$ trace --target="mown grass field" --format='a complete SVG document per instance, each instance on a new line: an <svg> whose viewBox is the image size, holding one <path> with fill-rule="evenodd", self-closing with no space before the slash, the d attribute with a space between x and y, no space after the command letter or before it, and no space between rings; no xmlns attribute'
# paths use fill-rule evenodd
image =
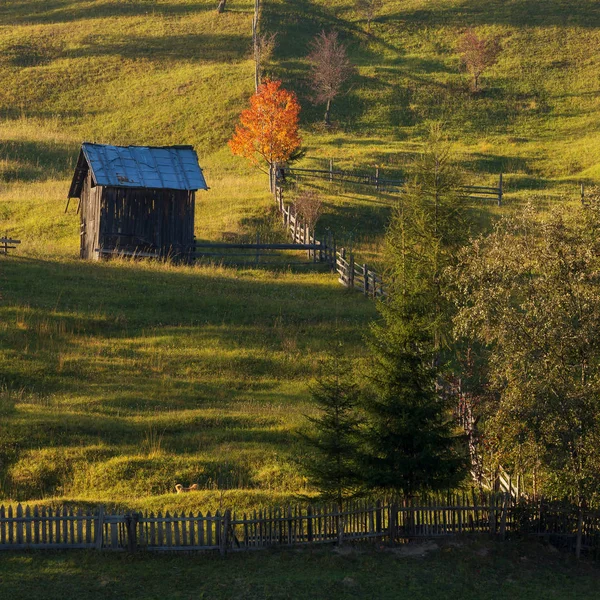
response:
<svg viewBox="0 0 600 600"><path fill-rule="evenodd" d="M304 487L292 459L296 452L294 432L311 409L307 388L328 348L341 342L351 358L364 355L363 335L376 313L372 303L341 288L330 273L232 269L120 262L93 264L78 261L79 225L73 202L65 215L66 192L82 140L121 144L194 144L211 190L198 195L196 236L205 240L280 234L271 214L265 176L231 156L226 143L253 87L253 66L250 58L252 1L228 0L226 13L217 16L214 0L48 0L5 1L0 5L0 228L24 242L12 257L0 260L0 351L2 358L0 410L0 490L3 501L105 503L135 508L205 510L223 502L237 508L287 500ZM341 168L381 168L383 173L403 174L424 144L431 120L441 120L472 182L495 182L500 172L506 173L508 209L527 199L576 203L578 180L593 181L600 173L600 31L600 9L595 1L389 0L369 31L350 0L264 0L262 28L278 34L276 52L267 70L297 92L303 106L302 131L307 149L304 164L321 164L331 156ZM382 236L393 197L322 186L328 207L319 227L335 230L339 244L353 243L361 261L379 262ZM322 108L309 103L306 56L310 39L323 29L338 29L358 70L348 93L333 104L333 129L321 127ZM504 50L497 65L483 77L483 92L473 95L456 51L457 38L467 26L501 37ZM174 483L196 481L205 489L200 494L172 495ZM486 224L497 209L482 208Z"/></svg>
<svg viewBox="0 0 600 600"><path fill-rule="evenodd" d="M22 600L35 596L41 600L58 600L82 595L99 599L119 597L128 600L176 599L180 600L241 598L262 600L347 599L393 599L408 597L418 600L461 598L469 600L512 598L516 600L561 600L565 598L595 599L599 582L598 568L589 564L577 564L540 546L520 544L467 544L433 549L431 544L394 551L365 549L337 553L330 550L261 552L231 555L224 560L212 555L101 555L89 553L31 554L15 554L0 556L0 599Z"/></svg>

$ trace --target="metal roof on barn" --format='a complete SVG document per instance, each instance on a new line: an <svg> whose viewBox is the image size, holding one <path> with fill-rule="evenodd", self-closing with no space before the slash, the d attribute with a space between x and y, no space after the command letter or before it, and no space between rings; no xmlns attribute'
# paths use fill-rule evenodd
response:
<svg viewBox="0 0 600 600"><path fill-rule="evenodd" d="M197 155L192 146L151 147L145 146L116 146L84 142L82 147L68 197L79 199L88 169L90 168L95 185L126 188L170 189L194 191L208 188L198 161Z"/></svg>

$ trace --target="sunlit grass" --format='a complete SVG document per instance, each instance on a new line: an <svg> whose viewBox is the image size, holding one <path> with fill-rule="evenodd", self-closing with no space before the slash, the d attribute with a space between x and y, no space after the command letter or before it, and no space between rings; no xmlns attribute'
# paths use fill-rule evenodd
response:
<svg viewBox="0 0 600 600"><path fill-rule="evenodd" d="M156 509L163 507L194 509L223 503L243 507L287 500L305 485L294 465L294 432L310 409L308 386L333 339L342 341L349 357L360 357L364 351L363 335L375 313L374 303L345 291L330 273L263 269L241 271L223 267L118 261L96 264L79 262L79 224L74 201L65 214L66 196L82 140L120 144L193 144L211 190L197 194L195 234L199 240L276 239L284 234L277 224L265 174L232 157L226 143L253 87L253 66L250 60L252 1L229 0L224 15L216 15L214 0L90 0L4 1L0 8L0 231L23 240L14 257L0 260L0 352L3 362L0 402L0 490L6 500L95 503ZM278 33L276 54L266 70L298 93L302 104L302 132L307 152L302 164L323 167L333 158L337 167L401 177L423 147L431 120L441 120L472 183L493 184L505 173L506 207L480 207L477 221L484 230L496 216L533 197L544 209L555 202L576 203L580 178L591 182L600 174L599 10L596 2L389 0L368 33L351 0L271 0L264 4L263 29ZM317 233L335 232L338 245L356 251L357 261L381 268L382 234L397 196L323 182L318 186L327 204ZM339 29L359 70L348 93L333 103L334 128L321 127L322 107L312 106L306 82L308 41L322 29ZM499 63L484 76L484 92L473 96L454 47L467 26L501 37L504 48ZM173 496L173 484L196 482L204 488L201 493Z"/></svg>

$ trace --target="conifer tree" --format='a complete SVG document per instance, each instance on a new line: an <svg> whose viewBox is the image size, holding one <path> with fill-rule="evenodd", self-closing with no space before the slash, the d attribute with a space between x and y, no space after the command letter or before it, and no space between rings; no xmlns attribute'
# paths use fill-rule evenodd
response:
<svg viewBox="0 0 600 600"><path fill-rule="evenodd" d="M373 327L369 380L371 388L363 401L367 425L364 433L363 480L369 489L381 489L394 492L409 498L421 491L447 488L463 478L466 463L461 440L455 435L446 398L438 389L439 369L433 366L433 355L431 338L409 314L390 309L383 311L383 322Z"/></svg>
<svg viewBox="0 0 600 600"><path fill-rule="evenodd" d="M450 160L450 150L438 126L434 125L426 151L416 165L415 172L395 211L386 236L387 278L391 297L377 307L383 319L372 327L370 368L367 377L371 384L364 398L366 424L363 478L366 486L394 491L408 497L422 490L445 488L463 476L466 463L461 441L454 433L442 376L442 367L447 360L450 345L451 307L444 294L444 272L468 233L468 222L464 195L460 193L461 178Z"/></svg>
<svg viewBox="0 0 600 600"><path fill-rule="evenodd" d="M335 355L324 362L322 376L317 379L311 390L312 398L318 410L317 416L307 418L311 430L300 434L307 451L301 462L305 474L309 482L318 492L321 500L335 502L339 510L342 510L344 501L355 493L357 486L356 457L358 419L356 413L358 394L358 388L350 379L350 368L347 362Z"/></svg>

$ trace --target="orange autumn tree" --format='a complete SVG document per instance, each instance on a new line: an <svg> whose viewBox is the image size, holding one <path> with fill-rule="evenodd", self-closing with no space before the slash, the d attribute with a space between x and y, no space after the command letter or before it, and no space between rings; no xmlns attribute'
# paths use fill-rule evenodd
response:
<svg viewBox="0 0 600 600"><path fill-rule="evenodd" d="M241 113L239 123L236 127L234 135L229 142L229 146L233 154L247 158L252 164L259 165L262 158L270 168L276 163L282 163L289 159L300 147L301 141L298 131L300 106L294 93L281 88L281 81L267 79L259 86L258 90L250 99L250 107Z"/></svg>

